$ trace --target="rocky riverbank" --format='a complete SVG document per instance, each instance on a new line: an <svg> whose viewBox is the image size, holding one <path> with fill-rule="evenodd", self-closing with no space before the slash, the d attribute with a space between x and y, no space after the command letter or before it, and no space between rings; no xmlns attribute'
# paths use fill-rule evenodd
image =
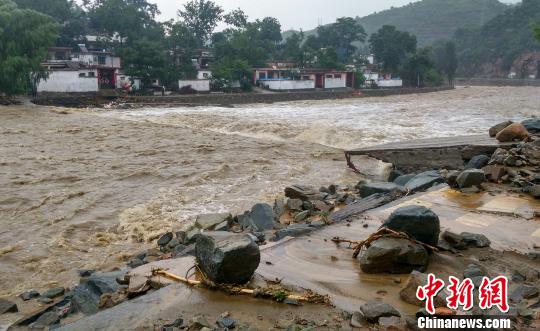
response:
<svg viewBox="0 0 540 331"><path fill-rule="evenodd" d="M234 294L241 289L250 291L251 296L281 302L284 306L315 305L315 309L337 315L332 321L300 318L273 321L273 328L293 330L328 328L368 328L400 330L415 329L416 318L426 313L422 309L411 315L411 306L397 308L383 301L401 301L413 306L422 306L415 296L417 286L424 284L428 272L471 279L477 286L483 276L508 275L511 281L509 297L512 309L506 314L518 330L539 328L540 306L538 300L540 280L540 247L537 241L513 256L490 248L494 239L484 234L443 229L439 215L430 208L418 205L399 206L376 226L365 218L365 212L449 185L457 195L485 194L495 196L502 194L528 195L532 199L540 199L540 119L534 118L520 123L504 122L490 129L488 133L502 142L515 142L515 146L497 150L491 155L477 155L463 163L463 170L434 169L426 172L406 174L395 168L386 182L364 180L346 185L335 184L318 188L308 185L291 185L285 188L283 195L276 198L274 204L258 203L243 213L198 214L190 228L164 232L156 239L154 248L134 253L126 253L132 257L124 268L106 273L80 269L81 282L73 288L55 287L41 293L31 290L21 293L18 299L8 298L1 301L2 314L33 310L15 323L19 327L45 327L56 326L118 306L126 305L135 298L162 293L160 289L172 282L155 270L166 270L173 275L184 277L184 282L201 281L198 286L230 291ZM347 253L365 274L410 274L405 281L397 277L390 280L400 289L395 293L386 293L382 301L367 300L356 309L350 310L340 303L336 292L301 287L301 281L286 281L287 276L296 279L294 266L285 267L290 273L278 281L265 275L273 274L272 250L295 238L310 236L315 232L324 233L340 227L341 236L324 239L323 245L337 245L335 249L342 250L349 246L354 249ZM234 317L239 313L232 304L229 310L209 317L204 310L196 314L191 312L169 321L153 321L153 328L198 330L227 329L253 330L268 322L246 321ZM439 315L463 315L471 312L447 309L443 295L436 303ZM349 231L356 226L370 234L358 241L343 237L357 237L356 231ZM538 221L540 209L534 209L529 221ZM325 306L327 296L341 310ZM459 271L445 269L444 263L458 267ZM329 260L334 263L344 258L332 255ZM191 276L191 267L196 262L198 272ZM236 284L231 289L218 284ZM488 314L492 312L473 311L478 314Z"/></svg>

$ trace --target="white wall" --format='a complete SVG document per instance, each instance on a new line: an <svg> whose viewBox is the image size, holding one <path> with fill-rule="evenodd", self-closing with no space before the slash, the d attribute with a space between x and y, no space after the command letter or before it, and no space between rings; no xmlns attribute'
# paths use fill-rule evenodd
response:
<svg viewBox="0 0 540 331"><path fill-rule="evenodd" d="M376 81L377 85L380 87L402 87L403 85L403 83L401 79L389 79L387 80L380 80Z"/></svg>
<svg viewBox="0 0 540 331"><path fill-rule="evenodd" d="M37 92L97 92L99 89L97 74L97 70L83 70L79 71L50 71L48 79L40 81L37 87ZM94 72L94 77L88 77L88 72ZM85 73L87 77L79 77L79 73Z"/></svg>
<svg viewBox="0 0 540 331"><path fill-rule="evenodd" d="M180 89L186 86L191 86L192 89L199 92L209 92L210 90L210 80L201 80L197 79L199 80L179 80L179 87Z"/></svg>
<svg viewBox="0 0 540 331"><path fill-rule="evenodd" d="M324 84L326 89L335 88L345 88L346 86L346 80L345 73L344 75L343 73L341 78L331 78L325 77L325 84Z"/></svg>
<svg viewBox="0 0 540 331"><path fill-rule="evenodd" d="M315 82L312 80L269 80L267 81L261 81L262 84L271 90L294 90L315 89Z"/></svg>

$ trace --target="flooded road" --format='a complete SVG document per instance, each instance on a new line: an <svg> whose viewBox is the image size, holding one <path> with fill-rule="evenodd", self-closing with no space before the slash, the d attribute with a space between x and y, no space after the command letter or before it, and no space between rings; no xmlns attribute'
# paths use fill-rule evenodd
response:
<svg viewBox="0 0 540 331"><path fill-rule="evenodd" d="M172 229L177 230L188 224L199 213L224 211L241 212L257 202L270 201L290 183L309 183L316 186L333 183L351 183L358 179L345 169L341 148L357 147L404 139L479 133L498 121L540 115L540 88L480 88L476 87L431 94L362 99L299 102L268 105L243 105L236 108L211 108L207 107L118 111L81 111L32 106L0 107L0 295L17 294L29 288L42 289L58 282L63 285L78 280L77 269L115 267L142 249L159 234Z"/></svg>

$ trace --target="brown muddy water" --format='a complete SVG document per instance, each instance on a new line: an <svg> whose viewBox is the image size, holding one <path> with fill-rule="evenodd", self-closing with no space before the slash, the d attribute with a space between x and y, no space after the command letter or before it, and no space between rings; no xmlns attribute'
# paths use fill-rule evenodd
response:
<svg viewBox="0 0 540 331"><path fill-rule="evenodd" d="M198 107L194 108L143 109L127 111L68 110L30 105L0 108L0 296L15 294L30 288L42 289L57 283L64 285L78 280L77 269L86 268L106 269L120 265L131 255L143 249L162 232L188 225L198 213L223 211L241 212L257 202L269 202L290 183L309 183L317 186L333 183L353 183L358 177L346 170L341 149L412 138L481 133L494 123L508 118L516 120L540 114L540 89L532 87L508 88L476 87L432 94L400 96L381 98L284 103L269 105L244 105L233 108Z"/></svg>

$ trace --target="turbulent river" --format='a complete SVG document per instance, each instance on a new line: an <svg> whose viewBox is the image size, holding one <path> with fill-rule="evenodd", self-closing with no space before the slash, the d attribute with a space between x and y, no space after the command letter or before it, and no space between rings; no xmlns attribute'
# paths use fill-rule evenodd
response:
<svg viewBox="0 0 540 331"><path fill-rule="evenodd" d="M309 183L315 185L355 181L355 175L346 170L342 149L415 138L485 133L488 127L503 120L540 116L540 89L532 87L469 87L440 93L359 99L299 102L238 106L234 108L209 107L123 110L68 110L28 105L0 108L0 296L19 293L30 288L42 289L57 283L65 285L78 279L77 270L87 268L107 269L120 266L132 255L142 250L161 233L186 227L198 213L224 211L241 212L260 200L269 202L289 183Z"/></svg>

